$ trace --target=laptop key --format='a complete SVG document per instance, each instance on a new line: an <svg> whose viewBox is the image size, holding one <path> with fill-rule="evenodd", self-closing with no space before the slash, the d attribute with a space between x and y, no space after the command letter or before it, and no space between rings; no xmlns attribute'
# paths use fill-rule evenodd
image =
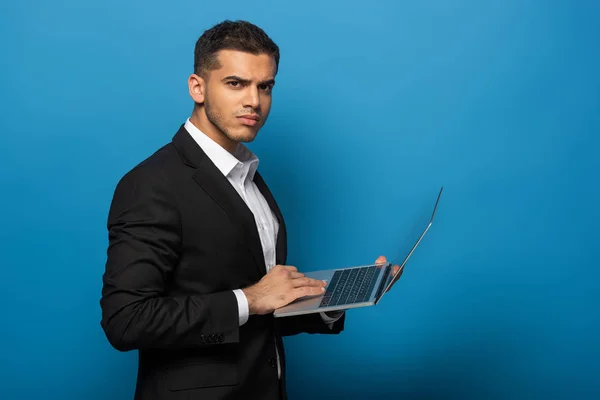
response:
<svg viewBox="0 0 600 400"><path fill-rule="evenodd" d="M328 286L325 294L319 306L319 307L336 306L363 302L368 300L373 289L378 276L378 266L371 266L369 267L353 268L335 272Z"/></svg>
<svg viewBox="0 0 600 400"><path fill-rule="evenodd" d="M355 281L353 285L346 303L348 304L352 304L356 302L359 294L360 288L367 272L367 268L360 268L358 271Z"/></svg>
<svg viewBox="0 0 600 400"><path fill-rule="evenodd" d="M367 273L359 291L357 302L362 302L367 301L370 296L371 292L369 289L373 287L374 285L373 281L376 280L377 276L376 272L378 267L370 267Z"/></svg>
<svg viewBox="0 0 600 400"><path fill-rule="evenodd" d="M348 300L350 296L353 286L355 283L359 270L358 268L352 268L354 269L350 269L350 273L348 277L348 280L345 286L339 301L338 300L338 304L349 304Z"/></svg>

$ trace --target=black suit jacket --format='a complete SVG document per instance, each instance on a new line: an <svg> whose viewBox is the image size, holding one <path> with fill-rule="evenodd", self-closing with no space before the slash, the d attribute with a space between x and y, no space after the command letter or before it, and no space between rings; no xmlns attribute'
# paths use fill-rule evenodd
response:
<svg viewBox="0 0 600 400"><path fill-rule="evenodd" d="M117 184L108 217L109 244L101 298L102 318L101 325L113 347L121 351L140 350L135 398L140 400L171 399L285 399L285 359L282 336L300 333L338 333L343 330L344 316L330 329L318 314L277 319L271 315L251 316L246 324L239 326L237 300L232 290L247 287L259 281L266 271L260 239L252 213L232 186L182 126L171 142L127 173ZM256 173L255 182L280 222L275 261L279 264L286 264L286 228L280 210L260 174ZM282 378L277 378L276 347L281 359Z"/></svg>

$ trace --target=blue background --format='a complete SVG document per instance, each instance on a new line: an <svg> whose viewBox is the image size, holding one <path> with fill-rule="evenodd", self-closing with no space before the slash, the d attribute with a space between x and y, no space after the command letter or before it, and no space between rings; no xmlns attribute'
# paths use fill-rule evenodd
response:
<svg viewBox="0 0 600 400"><path fill-rule="evenodd" d="M408 265L401 281L378 306L349 312L345 333L334 337L304 335L287 339L290 399L365 398L448 399L600 399L600 284L598 235L600 99L600 3L592 1L344 1L260 2L13 0L0 4L0 93L1 265L2 343L0 399L132 399L137 355L111 349L101 330L99 301L107 240L105 222L115 183L125 172L169 140L193 109L185 81L192 70L194 42L203 31L223 19L247 19L263 27L281 48L282 57L271 117L251 148L261 157L261 168L287 219L290 243L289 262L304 271L372 262L380 254L403 257L410 235L430 211L440 185L446 186L434 225Z"/></svg>

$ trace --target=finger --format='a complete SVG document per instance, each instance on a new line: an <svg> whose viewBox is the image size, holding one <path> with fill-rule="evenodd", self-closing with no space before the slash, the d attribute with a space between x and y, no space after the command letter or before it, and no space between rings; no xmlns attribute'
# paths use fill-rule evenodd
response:
<svg viewBox="0 0 600 400"><path fill-rule="evenodd" d="M301 278L295 279L292 280L292 287L295 288L306 286L310 286L310 279L305 277Z"/></svg>
<svg viewBox="0 0 600 400"><path fill-rule="evenodd" d="M292 284L294 288L303 287L322 287L326 286L324 281L304 277L302 278L292 280Z"/></svg>
<svg viewBox="0 0 600 400"><path fill-rule="evenodd" d="M399 269L401 268L397 265L396 264L393 268L393 279L396 281L385 291L388 292L393 287L401 275L402 275L403 269Z"/></svg>
<svg viewBox="0 0 600 400"><path fill-rule="evenodd" d="M304 287L295 288L293 293L296 299L300 297L307 296L315 296L323 294L323 293L325 289L326 288L322 287L302 286Z"/></svg>
<svg viewBox="0 0 600 400"><path fill-rule="evenodd" d="M290 273L290 278L292 279L296 279L304 277L305 275L302 273L294 271Z"/></svg>
<svg viewBox="0 0 600 400"><path fill-rule="evenodd" d="M376 260L375 263L377 264L386 263L387 261L386 257L382 255L383 256L379 256Z"/></svg>
<svg viewBox="0 0 600 400"><path fill-rule="evenodd" d="M296 267L294 266L290 266L284 265L286 266L281 266L285 269L291 272L296 272L298 271Z"/></svg>

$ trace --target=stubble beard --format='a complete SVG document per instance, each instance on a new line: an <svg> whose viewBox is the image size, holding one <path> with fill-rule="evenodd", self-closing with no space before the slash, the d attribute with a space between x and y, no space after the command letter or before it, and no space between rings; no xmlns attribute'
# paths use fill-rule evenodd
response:
<svg viewBox="0 0 600 400"><path fill-rule="evenodd" d="M237 143L244 142L250 142L254 139L256 135L249 137L244 135L240 135L236 136L225 126L224 121L222 114L215 110L211 106L211 102L207 99L205 99L204 106L206 116L209 122L213 125L226 137L230 140Z"/></svg>

